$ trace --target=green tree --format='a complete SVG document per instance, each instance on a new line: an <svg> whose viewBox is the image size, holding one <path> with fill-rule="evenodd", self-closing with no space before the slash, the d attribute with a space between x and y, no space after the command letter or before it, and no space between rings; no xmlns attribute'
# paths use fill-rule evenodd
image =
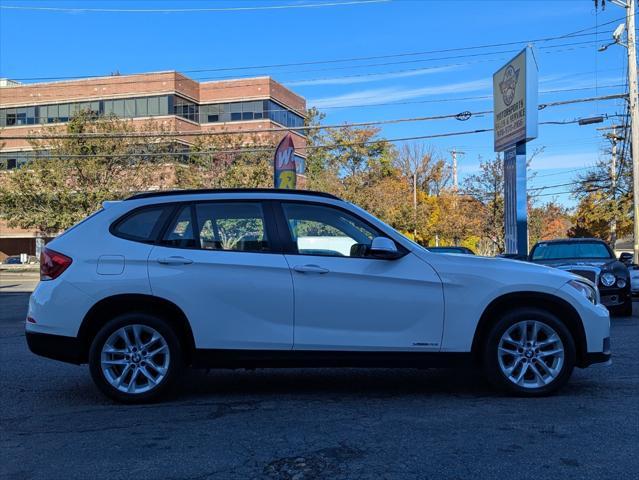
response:
<svg viewBox="0 0 639 480"><path fill-rule="evenodd" d="M0 184L0 215L12 226L34 229L49 235L67 228L98 209L103 201L126 197L137 191L160 187L166 183L172 173L166 167L166 153L175 149L173 145L160 136L150 137L135 137L136 130L132 122L119 120L113 117L95 118L90 112L79 112L64 127L52 126L34 133L36 138L31 141L33 156L31 160L20 168L6 172ZM81 137L46 139L47 135L62 133L71 135L96 134L95 137ZM162 126L152 123L141 125L140 130L162 132Z"/></svg>

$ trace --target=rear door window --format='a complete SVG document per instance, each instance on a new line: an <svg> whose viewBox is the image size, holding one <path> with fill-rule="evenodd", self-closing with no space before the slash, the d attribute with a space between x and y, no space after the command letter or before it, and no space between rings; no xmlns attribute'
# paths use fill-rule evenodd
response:
<svg viewBox="0 0 639 480"><path fill-rule="evenodd" d="M195 248L196 246L195 231L192 216L192 206L188 204L181 207L178 214L172 221L162 239L162 244L173 247L182 248Z"/></svg>
<svg viewBox="0 0 639 480"><path fill-rule="evenodd" d="M239 251L246 252L270 252L271 248L265 225L264 215L261 204L256 202L213 202L209 203L196 203L197 221L199 232L199 248L209 250Z"/></svg>

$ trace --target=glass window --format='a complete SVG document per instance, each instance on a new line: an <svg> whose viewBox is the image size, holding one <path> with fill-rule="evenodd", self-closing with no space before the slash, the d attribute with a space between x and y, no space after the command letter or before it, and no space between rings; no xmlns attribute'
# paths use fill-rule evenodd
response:
<svg viewBox="0 0 639 480"><path fill-rule="evenodd" d="M58 121L62 122L66 122L69 120L70 112L70 105L68 104L61 104L59 105L58 106Z"/></svg>
<svg viewBox="0 0 639 480"><path fill-rule="evenodd" d="M220 121L225 122L227 122L231 120L231 104L221 104L219 105L220 117Z"/></svg>
<svg viewBox="0 0 639 480"><path fill-rule="evenodd" d="M536 246L533 252L532 260L551 260L588 258L589 259L606 259L614 257L606 245L599 242L567 242L563 243L541 243Z"/></svg>
<svg viewBox="0 0 639 480"><path fill-rule="evenodd" d="M114 101L112 100L105 100L104 103L104 114L106 115L110 115L114 114Z"/></svg>
<svg viewBox="0 0 639 480"><path fill-rule="evenodd" d="M160 115L160 97L151 97L147 99L148 111L148 115L151 116L155 116Z"/></svg>
<svg viewBox="0 0 639 480"><path fill-rule="evenodd" d="M78 113L84 110L85 108L83 103L74 103L70 104L70 116L74 116Z"/></svg>
<svg viewBox="0 0 639 480"><path fill-rule="evenodd" d="M27 124L35 124L36 122L36 107L27 107L27 114L26 116Z"/></svg>
<svg viewBox="0 0 639 480"><path fill-rule="evenodd" d="M0 126L6 126L7 117L6 116L6 109L0 109Z"/></svg>
<svg viewBox="0 0 639 480"><path fill-rule="evenodd" d="M252 252L262 252L269 251L270 247L265 229L265 223L261 205L257 203L199 203L196 207L199 229L200 245L201 249Z"/></svg>
<svg viewBox="0 0 639 480"><path fill-rule="evenodd" d="M27 110L26 108L19 108L17 109L16 110L16 125L24 125L26 124Z"/></svg>
<svg viewBox="0 0 639 480"><path fill-rule="evenodd" d="M135 107L135 99L127 99L123 102L125 102L125 116L128 118L132 118L136 116Z"/></svg>
<svg viewBox="0 0 639 480"><path fill-rule="evenodd" d="M144 117L148 116L147 99L148 98L137 98L139 99L135 99L135 103L136 115L138 117Z"/></svg>
<svg viewBox="0 0 639 480"><path fill-rule="evenodd" d="M191 205L185 205L174 220L164 236L162 240L163 245L180 248L192 248L196 246L193 227L193 223L191 213Z"/></svg>
<svg viewBox="0 0 639 480"><path fill-rule="evenodd" d="M162 216L162 214L165 210L165 206L155 206L157 207L146 208L138 211L126 217L115 225L113 232L116 235L128 239L146 242L154 240L154 234L159 227L158 223Z"/></svg>
<svg viewBox="0 0 639 480"><path fill-rule="evenodd" d="M283 203L282 205L292 238L296 244L299 254L312 255L350 257L366 257L373 238L380 236L379 232L355 217L339 209L316 205L300 203Z"/></svg>
<svg viewBox="0 0 639 480"><path fill-rule="evenodd" d="M125 104L124 100L114 100L113 103L113 114L118 117L120 118L124 118L125 110Z"/></svg>
<svg viewBox="0 0 639 480"><path fill-rule="evenodd" d="M165 96L159 97L160 107L160 115L168 115L172 108L173 97L172 95L169 95Z"/></svg>
<svg viewBox="0 0 639 480"><path fill-rule="evenodd" d="M10 126L15 125L16 125L16 109L7 109L6 112L6 125Z"/></svg>
<svg viewBox="0 0 639 480"><path fill-rule="evenodd" d="M58 119L58 114L59 106L57 105L48 105L47 108L47 123L52 123L57 121Z"/></svg>
<svg viewBox="0 0 639 480"><path fill-rule="evenodd" d="M234 103L230 104L230 120L233 121L238 121L242 119L242 104L240 103Z"/></svg>

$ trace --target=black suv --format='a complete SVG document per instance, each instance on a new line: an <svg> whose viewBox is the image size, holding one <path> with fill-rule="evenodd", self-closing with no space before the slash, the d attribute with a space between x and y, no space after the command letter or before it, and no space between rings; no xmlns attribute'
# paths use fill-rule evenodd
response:
<svg viewBox="0 0 639 480"><path fill-rule="evenodd" d="M632 302L629 269L616 258L612 249L602 240L591 238L576 238L537 242L531 251L529 258L531 262L542 264L562 269L584 277L594 282L599 289L601 296L601 302L613 313L625 316L632 316Z"/></svg>

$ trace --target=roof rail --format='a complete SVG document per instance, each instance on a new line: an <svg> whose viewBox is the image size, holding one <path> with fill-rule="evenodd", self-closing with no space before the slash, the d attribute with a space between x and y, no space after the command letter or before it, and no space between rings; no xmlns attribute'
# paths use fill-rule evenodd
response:
<svg viewBox="0 0 639 480"><path fill-rule="evenodd" d="M303 195L324 197L332 199L341 200L340 198L329 193L323 192L304 190L294 190L265 188L223 188L219 189L194 189L172 190L143 192L133 195L124 200L133 200L158 197L178 195L211 194L244 193L257 193Z"/></svg>

